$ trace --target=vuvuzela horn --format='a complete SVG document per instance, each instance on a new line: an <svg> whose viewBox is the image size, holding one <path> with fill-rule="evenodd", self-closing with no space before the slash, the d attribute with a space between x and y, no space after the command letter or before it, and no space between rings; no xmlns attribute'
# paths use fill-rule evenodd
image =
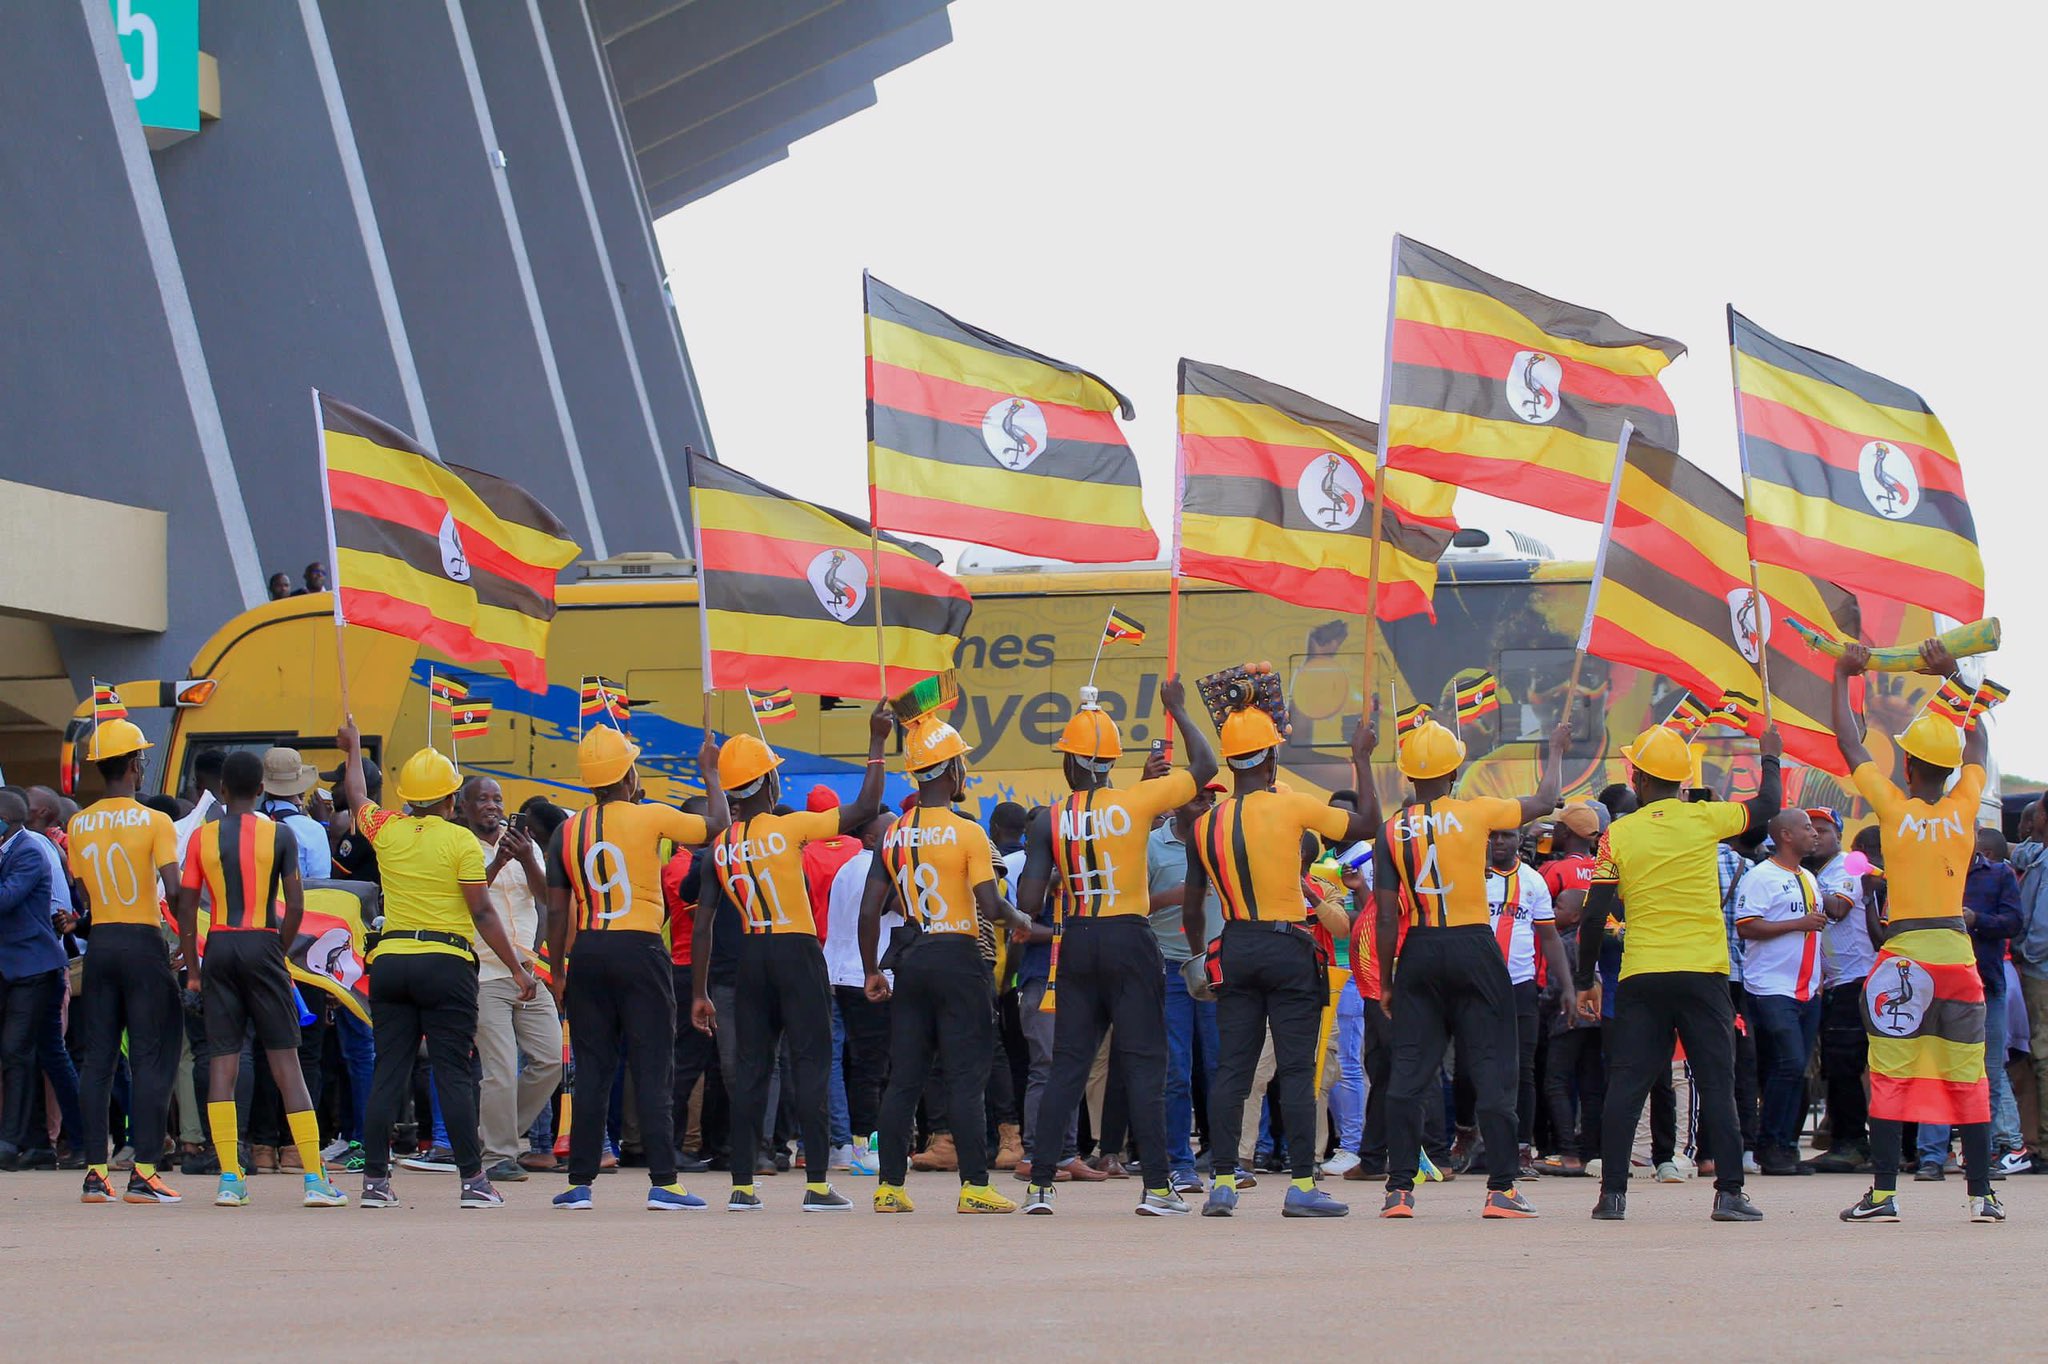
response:
<svg viewBox="0 0 2048 1364"><path fill-rule="evenodd" d="M1998 618L1988 618L1942 632L1937 638L1955 659L1992 652L1998 649L2002 637ZM1902 673L1918 671L1921 666L1920 645L1913 644L1871 649L1869 667L1871 671ZM1812 646L1831 657L1839 658L1844 652L1844 644L1830 635L1817 631L1790 617L1784 617L1785 622Z"/></svg>

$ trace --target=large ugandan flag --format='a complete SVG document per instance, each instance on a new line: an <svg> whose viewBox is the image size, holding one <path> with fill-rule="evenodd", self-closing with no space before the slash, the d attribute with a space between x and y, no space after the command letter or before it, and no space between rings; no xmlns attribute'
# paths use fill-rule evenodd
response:
<svg viewBox="0 0 2048 1364"><path fill-rule="evenodd" d="M1749 526L1754 553L1762 561L1803 567L1843 584L1971 622L1984 613L1984 574L1957 454L1940 421L1916 392L1839 359L1780 340L1729 307L1728 315L1741 445L1749 482Z"/></svg>
<svg viewBox="0 0 2048 1364"><path fill-rule="evenodd" d="M1368 595L1378 430L1376 425L1283 386L1226 368L1183 359L1179 369L1179 499L1176 546L1176 572L1245 588L1310 608L1363 613ZM1433 612L1436 566L1456 528L1451 512L1455 489L1411 474L1390 471L1382 531L1378 616L1388 620Z"/></svg>
<svg viewBox="0 0 2048 1364"><path fill-rule="evenodd" d="M872 582L870 526L863 521L787 495L720 463L686 452L698 533L700 581L710 652L705 671L707 687L786 688L810 694L868 698L899 695L916 683L948 668L971 613L971 598L955 580L891 535L879 536L881 583ZM876 599L880 599L886 684L877 676Z"/></svg>
<svg viewBox="0 0 2048 1364"><path fill-rule="evenodd" d="M1159 543L1143 512L1138 466L1115 417L1132 418L1130 401L1095 374L1016 345L867 276L865 280L872 517L881 526L1080 562L1142 561L1156 558Z"/></svg>
<svg viewBox="0 0 2048 1364"><path fill-rule="evenodd" d="M1627 328L1605 313L1550 298L1411 239L1396 237L1384 436L1389 466L1528 505L1596 522L1603 519L1622 422L1632 422L1638 435L1667 450L1679 445L1673 405L1656 376L1686 349L1680 342Z"/></svg>
<svg viewBox="0 0 2048 1364"><path fill-rule="evenodd" d="M1753 734L1762 732L1762 714L1753 704L1763 693L1757 663L1759 640L1769 651L1774 717L1789 757L1846 777L1831 725L1833 661L1809 646L1785 622L1788 615L1839 638L1859 639L1861 622L1856 596L1836 585L1787 569L1767 566L1758 573L1768 611L1760 618L1754 606L1740 497L1685 459L1637 437L1629 445L1587 651L1598 657L1646 669L1673 680L1718 712L1714 719Z"/></svg>
<svg viewBox="0 0 2048 1364"><path fill-rule="evenodd" d="M345 403L316 393L322 428L322 480L328 514L338 620L415 640L457 661L501 663L514 683L533 693L546 689L545 654L556 598L556 575L581 553L560 520L522 487L483 472L439 462L393 426Z"/></svg>

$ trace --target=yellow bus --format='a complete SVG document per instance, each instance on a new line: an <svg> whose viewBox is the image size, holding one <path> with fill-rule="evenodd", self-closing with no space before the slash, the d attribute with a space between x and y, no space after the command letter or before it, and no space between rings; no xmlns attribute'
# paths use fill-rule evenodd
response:
<svg viewBox="0 0 2048 1364"><path fill-rule="evenodd" d="M585 580L563 586L549 650L547 693L522 692L496 670L452 663L401 639L353 628L345 631L350 703L373 757L400 760L426 742L450 750L446 722L429 708L429 675L454 676L495 707L487 736L454 746L463 770L499 778L511 806L537 794L573 808L583 800L575 765L581 678L598 673L624 685L650 795L675 802L696 791L703 685L692 568L666 555L630 555L586 566ZM1159 565L1104 570L1022 564L962 576L976 607L957 656L960 699L952 718L971 746L971 797L985 813L995 802L1044 803L1061 785L1051 748L1093 667L1104 708L1121 723L1133 775L1150 743L1166 737L1159 693L1167 662L1168 576ZM1436 598L1437 618L1396 621L1379 630L1376 686L1385 710L1377 776L1384 798L1400 794L1391 756L1394 708L1422 698L1448 724L1457 680L1487 670L1499 678L1500 710L1463 728L1472 755L1460 789L1509 794L1534 789L1543 741L1554 724L1585 600L1591 565L1557 561L1523 540L1509 552L1451 553ZM166 706L174 719L152 784L182 792L198 751L286 744L328 767L341 708L331 598L318 594L265 603L232 619L199 649L184 680L122 684L130 711ZM1269 661L1286 681L1294 720L1281 765L1296 789L1327 791L1350 785L1346 740L1363 685L1362 618L1288 605L1243 590L1184 583L1181 673L1187 681L1237 663ZM1626 776L1620 746L1676 705L1680 693L1658 676L1589 659L1583 681L1596 695L1577 715L1565 784L1570 796L1588 796ZM869 700L799 696L794 714L764 731L782 755L785 797L799 804L814 784L849 794L862 779ZM1888 735L1902 729L1929 690L1926 677L1873 677L1869 743L1884 764ZM1754 742L1709 734L1703 764L1706 783L1734 796L1754 789ZM1789 768L1788 798L1862 811L1841 780L1817 769ZM718 692L712 722L721 735L756 727L744 690ZM1112 605L1147 628L1143 642L1096 648ZM77 769L90 702L67 731L67 776ZM1904 638L1932 630L1921 612L1900 625ZM903 777L891 774L892 798L908 793Z"/></svg>

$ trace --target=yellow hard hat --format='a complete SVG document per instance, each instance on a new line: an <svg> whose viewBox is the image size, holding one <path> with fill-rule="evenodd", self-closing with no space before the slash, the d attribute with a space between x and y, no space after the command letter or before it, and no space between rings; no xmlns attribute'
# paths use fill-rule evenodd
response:
<svg viewBox="0 0 2048 1364"><path fill-rule="evenodd" d="M1099 708L1087 707L1078 711L1067 723L1060 738L1054 746L1057 751L1085 759L1112 760L1120 758L1123 752L1118 727L1112 718Z"/></svg>
<svg viewBox="0 0 2048 1364"><path fill-rule="evenodd" d="M728 790L743 788L753 783L781 764L783 759L758 737L742 734L731 737L721 745L718 758L718 774L721 785Z"/></svg>
<svg viewBox="0 0 2048 1364"><path fill-rule="evenodd" d="M1643 731L1633 743L1624 747L1622 756L1637 769L1656 779L1677 783L1689 781L1695 769L1692 750L1686 739L1675 730L1660 724Z"/></svg>
<svg viewBox="0 0 2048 1364"><path fill-rule="evenodd" d="M1945 717L1929 712L1917 717L1896 740L1897 746L1912 756L1934 767L1951 769L1961 765L1963 748L1962 729Z"/></svg>
<svg viewBox="0 0 2048 1364"><path fill-rule="evenodd" d="M145 737L137 725L127 719L115 719L100 722L92 732L87 761L98 762L127 755L154 747Z"/></svg>
<svg viewBox="0 0 2048 1364"><path fill-rule="evenodd" d="M407 804L417 806L434 804L456 793L462 785L462 779L452 760L430 746L416 752L408 758L399 771L396 790L401 800Z"/></svg>
<svg viewBox="0 0 2048 1364"><path fill-rule="evenodd" d="M617 729L600 723L585 732L578 749L579 774L583 784L593 790L610 786L622 779L631 768L641 749Z"/></svg>
<svg viewBox="0 0 2048 1364"><path fill-rule="evenodd" d="M1271 716L1263 709L1250 708L1233 712L1224 719L1219 734L1222 756L1227 760L1258 754L1280 745L1282 738Z"/></svg>
<svg viewBox="0 0 2048 1364"><path fill-rule="evenodd" d="M1434 720L1428 720L1400 740L1397 752L1397 764L1401 773L1411 780L1426 780L1445 776L1456 771L1466 758L1466 745L1453 732Z"/></svg>
<svg viewBox="0 0 2048 1364"><path fill-rule="evenodd" d="M912 720L907 727L904 742L905 769L914 774L920 773L965 755L967 747L958 731L932 713Z"/></svg>

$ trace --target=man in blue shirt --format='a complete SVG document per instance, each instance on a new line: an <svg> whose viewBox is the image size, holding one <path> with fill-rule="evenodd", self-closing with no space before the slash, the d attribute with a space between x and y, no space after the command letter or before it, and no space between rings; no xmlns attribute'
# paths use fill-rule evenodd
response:
<svg viewBox="0 0 2048 1364"><path fill-rule="evenodd" d="M286 825L297 840L300 876L305 880L328 879L332 876L331 856L326 829L303 812L306 795L318 781L319 773L314 765L303 762L297 750L274 746L263 754L264 794L262 812Z"/></svg>
<svg viewBox="0 0 2048 1364"><path fill-rule="evenodd" d="M1175 811L1152 832L1147 846L1150 922L1164 958L1166 1027L1168 1058L1166 1081L1167 1152L1174 1191L1186 1193L1203 1191L1192 1146L1193 1104L1192 1074L1198 1039L1206 1079L1212 1082L1219 1050L1215 999L1199 1000L1189 994L1183 967L1192 958L1183 928L1188 839L1194 820L1213 806L1214 791L1204 788L1195 801ZM1205 941L1212 941L1221 933L1222 911L1213 891L1204 899Z"/></svg>
<svg viewBox="0 0 2048 1364"><path fill-rule="evenodd" d="M52 880L49 862L35 843L41 836L27 830L28 804L18 792L0 790L0 1075L0 1168L17 1169L28 1134L31 1083L40 1077L37 1060L45 1029L61 1000L66 957L51 920Z"/></svg>

